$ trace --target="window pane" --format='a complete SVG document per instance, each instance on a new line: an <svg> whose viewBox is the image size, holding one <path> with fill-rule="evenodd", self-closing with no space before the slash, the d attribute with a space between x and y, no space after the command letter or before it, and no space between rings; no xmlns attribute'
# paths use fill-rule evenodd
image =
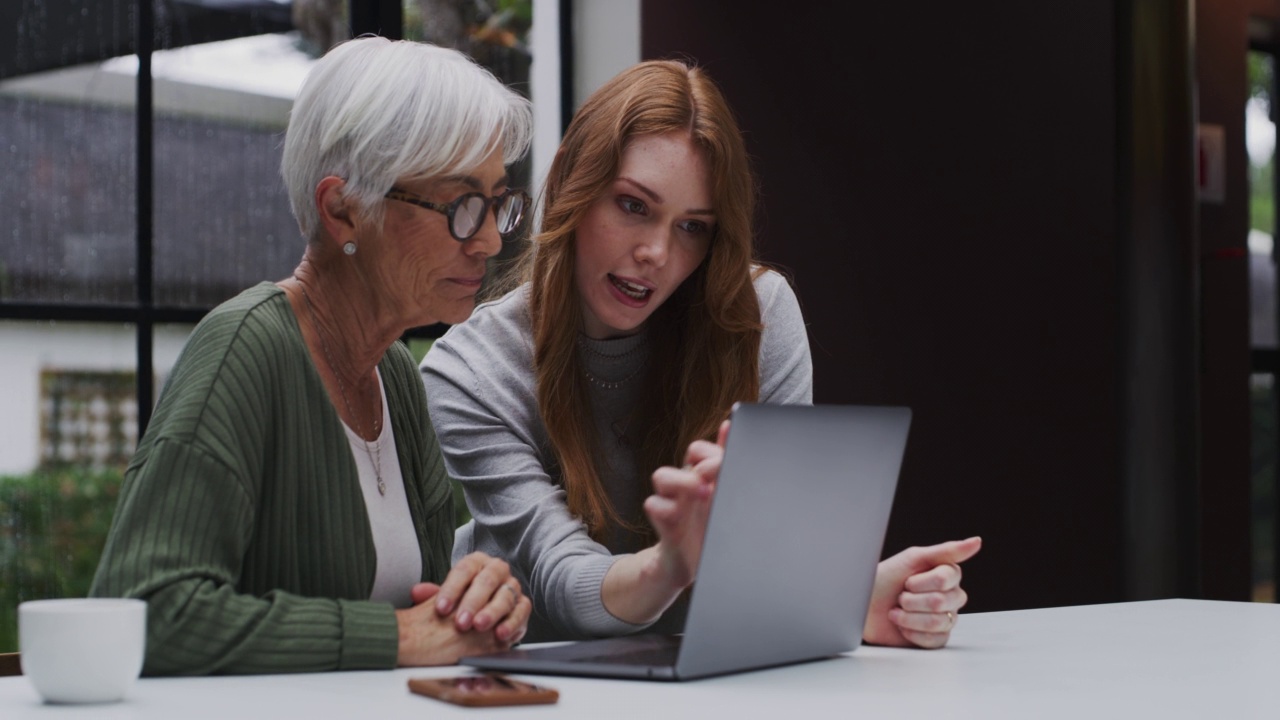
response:
<svg viewBox="0 0 1280 720"><path fill-rule="evenodd" d="M1274 115L1275 57L1269 53L1249 52L1247 60L1250 92L1245 111L1250 190L1249 270L1251 307L1251 344L1254 350L1276 350L1278 340L1275 229L1275 168L1276 126L1271 119ZM1277 473L1277 401L1274 374L1255 372L1251 378L1252 453L1253 467L1251 489L1251 526L1253 557L1253 596L1255 600L1273 602L1276 596L1277 501L1276 490L1280 477Z"/></svg>
<svg viewBox="0 0 1280 720"><path fill-rule="evenodd" d="M0 211L7 220L0 246L0 298L19 301L128 303L134 299L136 126L134 108L135 80L95 64L18 77L0 83L0 167Z"/></svg>
<svg viewBox="0 0 1280 720"><path fill-rule="evenodd" d="M13 382L6 391L6 411L0 431L0 653L17 650L15 606L22 601L46 597L84 596L88 591L114 510L123 471L137 444L136 369L136 334L132 324L0 321L0 368ZM153 354L157 387L167 378L193 326L161 325L155 327Z"/></svg>
<svg viewBox="0 0 1280 720"><path fill-rule="evenodd" d="M114 509L123 469L137 442L136 372L136 337L133 325L0 320L0 369L11 382L6 385L5 406L0 433L0 653L17 650L16 607L22 601L47 597L86 595Z"/></svg>
<svg viewBox="0 0 1280 720"><path fill-rule="evenodd" d="M287 277L301 257L304 244L292 216L279 171L283 137L293 99L312 61L295 33L249 37L159 52L152 57L156 99L155 298L159 305L214 306L256 282Z"/></svg>

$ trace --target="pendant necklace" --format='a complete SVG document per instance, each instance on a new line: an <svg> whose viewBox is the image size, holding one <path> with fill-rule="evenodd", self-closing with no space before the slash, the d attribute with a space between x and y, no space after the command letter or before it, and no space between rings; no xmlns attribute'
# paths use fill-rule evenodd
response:
<svg viewBox="0 0 1280 720"><path fill-rule="evenodd" d="M606 380L594 374L587 366L592 357L596 365L626 365L639 353L647 351L648 339L644 338L628 350L612 354L593 347L580 336L577 343L585 354L582 372L590 385L606 390L616 390L627 385L637 377L646 369L649 359L647 355L641 359L634 369L618 380ZM618 448L626 448L630 445L628 433L633 417L633 412L628 412L611 420L609 427Z"/></svg>
<svg viewBox="0 0 1280 720"><path fill-rule="evenodd" d="M312 304L302 282L295 276L295 280L304 298L310 318L319 340L328 366L338 383L340 395L350 416L356 424L356 431L364 446L367 455L374 468L377 488L380 495L385 496L386 486L381 474L381 443L376 441L376 460L374 451L366 439L359 417L354 413L345 393L345 388L341 376L337 371L324 336L319 324ZM374 418L374 433L380 432L378 420ZM376 396L374 396L373 407L377 406ZM373 392L377 393L376 384Z"/></svg>
<svg viewBox="0 0 1280 720"><path fill-rule="evenodd" d="M631 423L632 417L631 412L626 415L613 420L610 425L610 429L614 435L617 446L621 448L627 447L629 443L627 432Z"/></svg>

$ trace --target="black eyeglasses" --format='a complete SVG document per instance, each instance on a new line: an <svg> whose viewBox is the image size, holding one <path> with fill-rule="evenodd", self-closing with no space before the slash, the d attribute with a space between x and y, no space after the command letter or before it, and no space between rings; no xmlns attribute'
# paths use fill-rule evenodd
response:
<svg viewBox="0 0 1280 720"><path fill-rule="evenodd" d="M505 238L517 229L530 200L528 194L520 190L509 189L499 195L490 197L478 192L464 194L447 204L434 203L394 186L385 196L387 199L396 200L439 212L448 216L450 234L461 243L474 236L483 225L485 215L491 205L499 233Z"/></svg>

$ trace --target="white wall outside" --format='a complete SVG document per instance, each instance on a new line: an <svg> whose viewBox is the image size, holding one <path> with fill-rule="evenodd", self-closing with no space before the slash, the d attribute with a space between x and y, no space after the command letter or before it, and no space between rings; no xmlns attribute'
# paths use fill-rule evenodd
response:
<svg viewBox="0 0 1280 720"><path fill-rule="evenodd" d="M574 108L578 107L590 94L619 72L641 60L640 34L641 0L589 0L574 4Z"/></svg>
<svg viewBox="0 0 1280 720"><path fill-rule="evenodd" d="M532 152L531 195L539 192L559 143L561 135L561 96L560 79L561 69L559 45L559 3L554 0L536 0L533 4L533 18L529 38L531 56L530 93L533 103L535 131ZM535 217L535 224L540 220L539 213ZM541 206L535 203L535 212Z"/></svg>
<svg viewBox="0 0 1280 720"><path fill-rule="evenodd" d="M560 141L562 92L571 92L575 109L596 89L623 69L640 61L640 0L592 0L573 4L574 62L573 88L561 89L560 36L559 3L552 0L536 0L533 4L533 20L529 39L532 58L530 85L534 105L535 131L532 153L532 185L535 190L540 189Z"/></svg>
<svg viewBox="0 0 1280 720"><path fill-rule="evenodd" d="M39 462L40 418L40 375L43 370L128 370L136 367L136 334L132 325L113 324L29 321L0 321L0 377L5 378L0 419L0 475L24 474L32 471ZM164 325L155 327L153 361L158 384L170 372L192 327Z"/></svg>

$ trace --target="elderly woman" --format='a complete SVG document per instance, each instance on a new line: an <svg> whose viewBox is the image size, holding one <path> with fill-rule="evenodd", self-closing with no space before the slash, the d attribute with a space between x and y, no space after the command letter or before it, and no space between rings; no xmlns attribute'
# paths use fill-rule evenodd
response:
<svg viewBox="0 0 1280 720"><path fill-rule="evenodd" d="M462 482L475 521L460 530L456 554L474 548L507 559L534 599L530 640L681 631L685 607L682 597L694 578L722 446L712 443L734 402L810 403L813 370L797 297L782 276L757 264L752 253L755 187L741 133L722 94L703 70L673 61L651 61L629 68L597 90L580 108L566 133L546 180L544 221L519 276L522 286L483 306L434 345L422 365L430 408L450 472ZM864 635L867 642L935 648L944 645L966 598L959 564L980 550L979 538L902 551L880 563Z"/></svg>
<svg viewBox="0 0 1280 720"><path fill-rule="evenodd" d="M369 37L340 44L316 64L295 103L286 136L282 172L307 247L293 277L253 287L213 310L190 336L129 469L91 594L142 598L148 602L147 674L249 673L374 668L455 662L459 656L506 648L523 636L531 605L503 562L473 553L449 568L455 522L448 482L412 358L398 338L410 327L465 319L490 258L521 219L528 196L509 187L505 165L526 152L531 129L529 104L460 53L431 46Z"/></svg>

